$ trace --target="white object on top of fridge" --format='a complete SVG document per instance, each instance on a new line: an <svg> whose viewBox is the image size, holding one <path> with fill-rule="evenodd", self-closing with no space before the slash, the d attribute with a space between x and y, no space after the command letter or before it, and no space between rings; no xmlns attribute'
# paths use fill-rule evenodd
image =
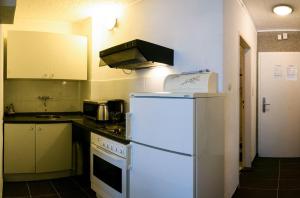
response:
<svg viewBox="0 0 300 198"><path fill-rule="evenodd" d="M167 92L187 92L208 93L217 93L218 91L217 74L213 72L200 72L202 73L182 74L174 74L168 75L164 81L164 91Z"/></svg>

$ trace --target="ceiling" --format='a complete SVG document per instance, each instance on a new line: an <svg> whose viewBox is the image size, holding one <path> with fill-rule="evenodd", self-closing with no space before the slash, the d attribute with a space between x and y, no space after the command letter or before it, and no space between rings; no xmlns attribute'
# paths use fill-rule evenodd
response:
<svg viewBox="0 0 300 198"><path fill-rule="evenodd" d="M102 8L99 8L105 4L112 3L120 3L127 4L132 3L137 0L17 0L17 3L15 15L15 20L22 20L26 19L31 20L44 20L55 21L72 22L80 20L88 17L92 15L98 9L100 13Z"/></svg>
<svg viewBox="0 0 300 198"><path fill-rule="evenodd" d="M115 3L130 4L141 0L17 0L17 5L15 15L15 21L24 19L35 20L45 20L54 21L73 22L92 16L96 12L101 12L101 7L105 4L113 2ZM300 0L242 0L246 6L258 30L290 29L300 29ZM276 16L272 11L272 7L277 4L289 4L293 6L294 11L291 16L284 17Z"/></svg>
<svg viewBox="0 0 300 198"><path fill-rule="evenodd" d="M256 26L257 30L291 29L295 29L300 30L300 0L243 0L243 1L247 8ZM278 16L276 15L272 12L272 8L278 4L287 4L291 5L294 9L294 11L291 15L283 17Z"/></svg>

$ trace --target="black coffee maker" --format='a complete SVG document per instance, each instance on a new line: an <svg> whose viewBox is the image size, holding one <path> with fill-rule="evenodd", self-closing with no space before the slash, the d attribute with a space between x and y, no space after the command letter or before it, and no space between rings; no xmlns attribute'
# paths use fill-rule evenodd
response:
<svg viewBox="0 0 300 198"><path fill-rule="evenodd" d="M113 100L108 100L107 103L109 114L109 120L113 122L121 122L125 120L125 111L124 109L125 101L121 99L117 99Z"/></svg>

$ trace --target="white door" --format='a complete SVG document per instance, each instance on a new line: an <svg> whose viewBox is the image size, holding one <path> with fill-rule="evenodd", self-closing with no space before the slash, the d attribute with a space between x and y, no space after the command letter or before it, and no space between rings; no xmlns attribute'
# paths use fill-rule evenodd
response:
<svg viewBox="0 0 300 198"><path fill-rule="evenodd" d="M49 62L51 71L50 78L57 79L66 79L87 80L87 41L86 37L73 35L55 34L50 34L47 38L49 42L48 47L52 53L53 58L48 60Z"/></svg>
<svg viewBox="0 0 300 198"><path fill-rule="evenodd" d="M36 172L39 173L48 172L69 170L71 169L71 165L72 133L71 124L67 123L61 123L59 124L36 124Z"/></svg>
<svg viewBox="0 0 300 198"><path fill-rule="evenodd" d="M38 32L16 31L9 31L7 37L7 78L36 78L40 79L45 78L49 78L50 71L49 62L48 64L49 59L48 46L48 41L43 34Z"/></svg>
<svg viewBox="0 0 300 198"><path fill-rule="evenodd" d="M133 198L190 198L194 197L194 173L193 175L194 167L194 157L179 154L156 149L133 143L131 143L131 156L130 185L130 197Z"/></svg>
<svg viewBox="0 0 300 198"><path fill-rule="evenodd" d="M194 127L195 123L194 116L194 111L195 103L193 99L175 98L130 98L130 112L131 114L130 125L132 140L136 142L176 152L188 154L194 154Z"/></svg>
<svg viewBox="0 0 300 198"><path fill-rule="evenodd" d="M35 124L5 124L4 127L4 174L27 173L35 173Z"/></svg>
<svg viewBox="0 0 300 198"><path fill-rule="evenodd" d="M300 157L300 81L298 71L300 68L300 52L264 52L259 54L259 93L258 112L259 119L258 142L258 154L262 157Z"/></svg>

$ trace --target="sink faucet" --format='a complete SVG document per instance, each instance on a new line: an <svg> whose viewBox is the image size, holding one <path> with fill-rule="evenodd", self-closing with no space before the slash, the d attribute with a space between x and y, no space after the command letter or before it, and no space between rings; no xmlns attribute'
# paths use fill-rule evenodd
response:
<svg viewBox="0 0 300 198"><path fill-rule="evenodd" d="M49 96L38 96L38 99L42 101L45 108L45 113L47 110L47 101L51 99L55 99Z"/></svg>

